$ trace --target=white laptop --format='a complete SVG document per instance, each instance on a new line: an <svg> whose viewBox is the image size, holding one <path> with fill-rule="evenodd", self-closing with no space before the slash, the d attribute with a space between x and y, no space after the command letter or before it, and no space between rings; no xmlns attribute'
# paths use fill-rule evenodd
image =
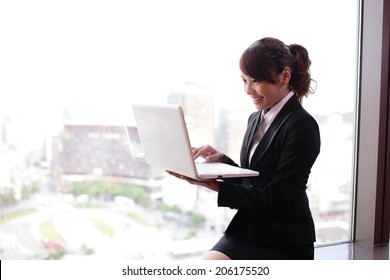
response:
<svg viewBox="0 0 390 280"><path fill-rule="evenodd" d="M195 162L192 154L192 150L182 108L178 105L145 105L137 104L132 106L138 131L146 162L150 165L160 167L166 170L197 179L215 179L258 176L259 172L230 165L221 163L215 163Z"/></svg>

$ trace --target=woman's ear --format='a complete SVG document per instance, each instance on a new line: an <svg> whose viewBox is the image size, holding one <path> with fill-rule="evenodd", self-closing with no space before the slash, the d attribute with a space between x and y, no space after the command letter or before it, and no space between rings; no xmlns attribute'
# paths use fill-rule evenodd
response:
<svg viewBox="0 0 390 280"><path fill-rule="evenodd" d="M291 78L291 69L289 67L285 67L282 72L280 78L281 76L281 81L282 85L288 85L289 82Z"/></svg>

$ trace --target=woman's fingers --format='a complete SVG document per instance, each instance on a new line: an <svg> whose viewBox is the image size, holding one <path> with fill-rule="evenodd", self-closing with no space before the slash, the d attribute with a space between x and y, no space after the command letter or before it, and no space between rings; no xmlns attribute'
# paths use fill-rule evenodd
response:
<svg viewBox="0 0 390 280"><path fill-rule="evenodd" d="M194 179L180 174L170 171L167 170L166 172L171 175L179 179L184 180L191 184L196 184L200 182L201 181L197 180Z"/></svg>
<svg viewBox="0 0 390 280"><path fill-rule="evenodd" d="M218 192L219 190L219 183L214 180L205 180L207 181L198 180L170 171L167 170L166 172L171 175L176 177L180 179L188 182L188 183L206 187L210 189L211 190Z"/></svg>
<svg viewBox="0 0 390 280"><path fill-rule="evenodd" d="M214 148L209 145L205 145L197 148L193 148L192 152L193 152L194 159L196 159L200 157L205 158L207 161L207 157L211 156L217 153L217 152Z"/></svg>
<svg viewBox="0 0 390 280"><path fill-rule="evenodd" d="M209 145L205 145L197 148L192 148L192 151L194 159L196 159L200 157L204 158L207 162L227 162L227 158L228 159L226 155L217 151L216 149Z"/></svg>

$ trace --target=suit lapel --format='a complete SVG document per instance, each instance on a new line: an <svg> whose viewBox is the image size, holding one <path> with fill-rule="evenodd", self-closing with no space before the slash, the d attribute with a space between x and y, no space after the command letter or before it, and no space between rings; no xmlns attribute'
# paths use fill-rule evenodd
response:
<svg viewBox="0 0 390 280"><path fill-rule="evenodd" d="M254 113L253 114L249 120L248 127L248 128L245 135L244 134L243 142L241 150L241 155L240 159L241 161L241 165L243 168L247 168L249 166L248 162L249 150L251 142L257 126L260 120L261 116L261 111L258 111Z"/></svg>
<svg viewBox="0 0 390 280"><path fill-rule="evenodd" d="M253 168L259 160L260 161L264 154L269 148L275 136L279 130L292 114L294 109L299 106L299 102L295 95L285 104L285 105L275 118L271 125L265 133L259 144L256 149L252 157L253 160L248 164L248 150L246 153L246 158L249 168ZM250 144L253 134L252 132L251 137L248 141Z"/></svg>

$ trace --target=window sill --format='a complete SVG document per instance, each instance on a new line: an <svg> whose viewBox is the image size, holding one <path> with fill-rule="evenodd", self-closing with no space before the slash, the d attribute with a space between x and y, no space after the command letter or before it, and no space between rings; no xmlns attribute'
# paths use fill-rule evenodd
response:
<svg viewBox="0 0 390 280"><path fill-rule="evenodd" d="M372 246L366 246L355 242L351 243L347 243L318 247L315 248L315 260L389 260L389 244L378 245Z"/></svg>

